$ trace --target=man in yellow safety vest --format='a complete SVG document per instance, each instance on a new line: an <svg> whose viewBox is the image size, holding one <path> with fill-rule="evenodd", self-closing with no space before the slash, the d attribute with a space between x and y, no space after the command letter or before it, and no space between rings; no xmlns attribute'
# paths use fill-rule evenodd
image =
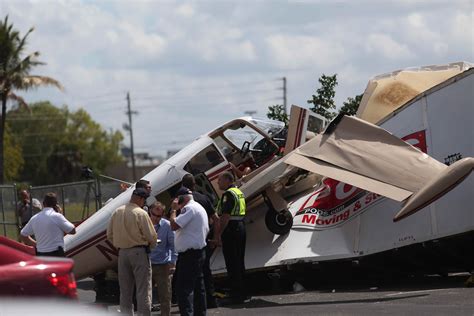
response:
<svg viewBox="0 0 474 316"><path fill-rule="evenodd" d="M225 191L218 203L217 209L220 219L220 224L222 245L222 249L224 257L231 288L230 297L233 303L243 303L247 297L244 286L245 261L244 263L246 240L246 235L244 219L246 212L246 204L244 194L234 184L235 179L232 173L228 172L224 172L218 179L218 184L220 189Z"/></svg>

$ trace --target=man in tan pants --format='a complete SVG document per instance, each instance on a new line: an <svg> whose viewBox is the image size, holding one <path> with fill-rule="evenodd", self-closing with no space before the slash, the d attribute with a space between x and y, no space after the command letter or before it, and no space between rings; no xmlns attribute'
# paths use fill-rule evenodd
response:
<svg viewBox="0 0 474 316"><path fill-rule="evenodd" d="M157 242L157 235L152 223L147 213L142 208L149 194L144 188L138 188L133 191L132 196L129 203L118 208L112 215L107 230L107 237L115 247L119 249L118 264L118 274L120 290L120 307L121 313L133 315L132 300L134 286L136 286L137 292L137 307L138 315L142 315L147 316L151 315L151 266L149 257L150 247L155 247Z"/></svg>
<svg viewBox="0 0 474 316"><path fill-rule="evenodd" d="M174 232L171 228L169 221L163 217L165 206L159 202L155 202L150 208L150 216L154 225L161 243L151 252L150 257L152 265L152 275L153 283L157 284L158 293L161 311L161 316L169 316L171 307L171 276L175 269L177 254L175 250L174 243L175 236Z"/></svg>

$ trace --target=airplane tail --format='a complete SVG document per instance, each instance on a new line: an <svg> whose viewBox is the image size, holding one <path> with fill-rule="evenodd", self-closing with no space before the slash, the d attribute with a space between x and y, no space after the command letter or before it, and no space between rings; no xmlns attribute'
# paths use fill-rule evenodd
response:
<svg viewBox="0 0 474 316"><path fill-rule="evenodd" d="M441 197L454 188L466 178L467 178L474 169L474 158L469 157L460 160L454 163L444 170L412 196L408 198L403 208L394 216L393 221L396 222L404 218L413 214Z"/></svg>

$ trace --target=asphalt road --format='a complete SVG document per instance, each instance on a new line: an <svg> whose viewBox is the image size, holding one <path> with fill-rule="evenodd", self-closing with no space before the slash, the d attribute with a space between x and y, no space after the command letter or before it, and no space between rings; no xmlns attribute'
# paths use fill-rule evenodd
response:
<svg viewBox="0 0 474 316"><path fill-rule="evenodd" d="M270 295L263 294L252 297L251 301L244 304L220 307L216 309L208 310L208 315L350 315L451 315L474 315L474 287L469 288L464 285L467 275L457 275L448 277L427 277L414 280L406 280L376 287L372 287L368 284L347 285L340 288L309 291L304 291L297 293L281 293ZM92 280L78 281L78 291L80 303L98 305L112 312L118 309L117 304L94 303L95 293L92 289ZM178 308L174 306L172 310L172 314L179 314ZM152 314L159 315L159 311Z"/></svg>

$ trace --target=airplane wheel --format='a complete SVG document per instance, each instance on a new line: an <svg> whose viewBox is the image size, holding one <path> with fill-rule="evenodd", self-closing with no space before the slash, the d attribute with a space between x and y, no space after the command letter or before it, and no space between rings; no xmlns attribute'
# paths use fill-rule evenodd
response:
<svg viewBox="0 0 474 316"><path fill-rule="evenodd" d="M287 210L281 211L282 212L277 212L271 209L266 212L265 218L265 222L267 227L271 232L275 234L282 235L287 234L290 230L293 224L293 217L291 213Z"/></svg>

